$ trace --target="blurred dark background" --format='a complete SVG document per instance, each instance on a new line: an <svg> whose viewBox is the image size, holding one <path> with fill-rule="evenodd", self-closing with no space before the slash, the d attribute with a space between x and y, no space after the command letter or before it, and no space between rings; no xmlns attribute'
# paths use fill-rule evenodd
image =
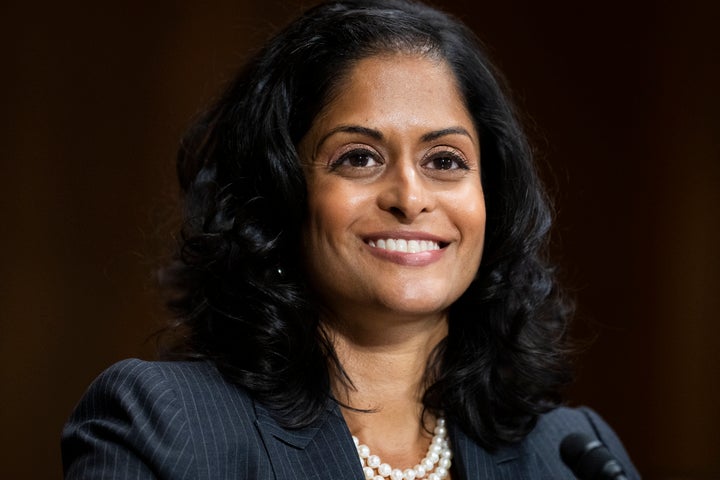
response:
<svg viewBox="0 0 720 480"><path fill-rule="evenodd" d="M595 339L580 358L577 384L567 393L570 404L590 404L614 426L646 479L720 479L720 255L720 95L719 4L644 0L595 2L511 0L499 2L447 1L434 3L462 18L479 34L506 75L527 122L559 210L553 245L565 280L578 302L577 335ZM1 136L0 265L0 464L3 478L61 478L59 439L62 424L90 381L111 363L129 356L152 358L155 343L147 338L165 322L152 273L167 252L178 218L173 159L182 133L195 114L212 99L250 51L312 1L219 0L159 2L4 2L0 8L2 124Z"/></svg>

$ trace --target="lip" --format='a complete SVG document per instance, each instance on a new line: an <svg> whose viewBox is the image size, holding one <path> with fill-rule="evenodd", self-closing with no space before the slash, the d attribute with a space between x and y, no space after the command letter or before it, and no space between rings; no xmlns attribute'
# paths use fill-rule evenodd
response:
<svg viewBox="0 0 720 480"><path fill-rule="evenodd" d="M384 232L376 232L362 237L366 247L372 255L383 260L389 261L400 265L420 267L429 265L438 261L443 257L446 247L450 242L442 237L424 232L398 231L386 231ZM422 240L435 242L440 246L440 250L431 250L413 253L394 251L390 251L370 246L368 242L387 238L410 240Z"/></svg>

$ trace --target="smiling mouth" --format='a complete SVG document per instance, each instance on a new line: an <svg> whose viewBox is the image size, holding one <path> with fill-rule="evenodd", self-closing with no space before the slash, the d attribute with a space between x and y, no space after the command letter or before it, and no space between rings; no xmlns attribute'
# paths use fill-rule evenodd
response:
<svg viewBox="0 0 720 480"><path fill-rule="evenodd" d="M428 240L412 240L388 238L386 239L382 239L370 240L367 242L370 247L393 252L412 253L417 253L442 249L446 244L439 242Z"/></svg>

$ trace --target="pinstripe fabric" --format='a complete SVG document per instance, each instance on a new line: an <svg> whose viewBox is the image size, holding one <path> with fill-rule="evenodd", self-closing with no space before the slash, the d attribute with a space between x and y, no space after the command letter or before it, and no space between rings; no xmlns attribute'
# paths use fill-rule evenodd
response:
<svg viewBox="0 0 720 480"><path fill-rule="evenodd" d="M338 408L330 405L326 415L305 429L287 430L277 424L266 409L252 400L242 389L227 383L211 364L203 362L149 362L126 360L111 367L92 384L63 430L62 449L65 478L70 479L268 479L326 479L364 479L350 434ZM608 426L592 411L584 409L559 409L541 418L536 429L520 444L489 453L479 447L458 428L450 427L456 472L454 479L572 479L571 473L562 465L557 452L560 440L567 433L577 431L599 436L626 466L631 479L639 478L620 443Z"/></svg>
<svg viewBox="0 0 720 480"><path fill-rule="evenodd" d="M560 408L541 416L535 429L519 444L501 448L491 455L479 447L458 428L451 426L450 432L454 455L454 462L462 479L514 480L518 479L551 480L574 479L573 475L563 463L559 454L559 444L568 433L578 432L599 438L615 456L625 469L629 480L639 480L640 476L633 465L620 441L607 424L593 410L583 407L578 409Z"/></svg>

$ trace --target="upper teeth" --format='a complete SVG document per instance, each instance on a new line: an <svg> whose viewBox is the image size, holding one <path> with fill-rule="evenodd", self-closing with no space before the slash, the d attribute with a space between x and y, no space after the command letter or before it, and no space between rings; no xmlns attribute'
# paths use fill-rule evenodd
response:
<svg viewBox="0 0 720 480"><path fill-rule="evenodd" d="M375 241L371 240L367 243L372 247L383 249L390 251L395 251L411 253L415 253L433 250L439 250L440 248L439 244L435 241L395 239L390 238L388 239L379 239Z"/></svg>

